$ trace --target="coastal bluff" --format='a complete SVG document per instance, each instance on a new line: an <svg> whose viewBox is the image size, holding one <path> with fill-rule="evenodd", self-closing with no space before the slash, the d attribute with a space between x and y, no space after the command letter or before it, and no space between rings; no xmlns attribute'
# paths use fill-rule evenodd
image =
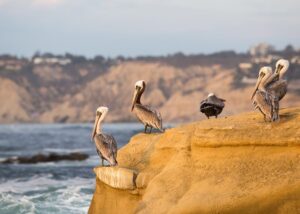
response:
<svg viewBox="0 0 300 214"><path fill-rule="evenodd" d="M118 151L118 160L119 166L112 169L105 167L99 167L94 169L97 175L95 192L89 210L90 214L99 213L202 213L300 213L300 107L280 110L280 122L272 123L265 123L261 114L254 112L216 119L213 118L180 126L175 128L169 129L164 133L145 134L143 133L133 136L128 144ZM100 181L99 177L106 180Z"/></svg>

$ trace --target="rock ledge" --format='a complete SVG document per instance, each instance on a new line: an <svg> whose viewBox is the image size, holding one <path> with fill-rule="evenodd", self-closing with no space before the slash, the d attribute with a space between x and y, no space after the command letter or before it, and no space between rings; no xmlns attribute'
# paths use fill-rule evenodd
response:
<svg viewBox="0 0 300 214"><path fill-rule="evenodd" d="M163 134L139 134L133 137L127 145L119 150L118 157L119 168L113 169L100 169L107 171L108 176L97 180L95 193L90 206L89 213L217 213L280 213L299 214L300 212L300 107L280 110L281 121L273 124L265 123L259 113L248 113L225 118L213 119L192 123L168 130ZM135 183L132 171L138 172ZM107 170L115 171L115 175ZM121 189L111 188L110 186L116 187Z"/></svg>

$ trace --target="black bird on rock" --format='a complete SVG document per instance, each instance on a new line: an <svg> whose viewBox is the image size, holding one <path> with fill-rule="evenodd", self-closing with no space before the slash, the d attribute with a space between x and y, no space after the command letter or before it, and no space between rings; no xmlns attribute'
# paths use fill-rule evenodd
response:
<svg viewBox="0 0 300 214"><path fill-rule="evenodd" d="M205 114L208 119L209 119L210 116L214 116L217 118L218 116L222 111L225 105L225 103L224 105L225 100L217 97L215 94L211 93L210 93L206 99L202 101L201 100L200 107L200 111Z"/></svg>

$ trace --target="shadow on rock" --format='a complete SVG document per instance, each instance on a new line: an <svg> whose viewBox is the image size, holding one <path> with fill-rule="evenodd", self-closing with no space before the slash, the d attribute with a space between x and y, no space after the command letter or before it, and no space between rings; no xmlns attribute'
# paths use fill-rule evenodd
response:
<svg viewBox="0 0 300 214"><path fill-rule="evenodd" d="M287 122L291 120L292 120L297 117L297 114L296 113L286 112L287 113L280 114L280 121L283 122Z"/></svg>

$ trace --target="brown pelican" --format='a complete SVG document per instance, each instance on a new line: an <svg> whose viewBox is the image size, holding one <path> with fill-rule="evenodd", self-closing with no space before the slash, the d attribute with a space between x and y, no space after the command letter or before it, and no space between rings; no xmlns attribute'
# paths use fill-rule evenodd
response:
<svg viewBox="0 0 300 214"><path fill-rule="evenodd" d="M143 93L145 90L146 84L144 80L139 80L141 81L137 81L135 85L135 89L132 102L131 111L133 111L136 115L139 120L143 123L145 127L145 131L143 132L147 133L147 128L150 127L150 133L152 132L152 128L154 128L158 129L162 132L164 132L163 128L162 127L162 118L159 112L156 110L148 106L141 104L141 97Z"/></svg>
<svg viewBox="0 0 300 214"><path fill-rule="evenodd" d="M272 75L268 80L266 84L266 87L268 91L278 99L279 102L283 97L284 97L287 92L287 81L283 79L284 74L286 73L289 67L289 61L284 59L277 60L275 72Z"/></svg>
<svg viewBox="0 0 300 214"><path fill-rule="evenodd" d="M260 69L259 74L255 88L251 98L253 100L253 104L255 108L259 109L260 111L264 116L265 121L274 121L278 119L278 110L277 112L278 101L275 96L270 93L266 87L267 84L269 79L272 75L272 68L270 67L265 66Z"/></svg>
<svg viewBox="0 0 300 214"><path fill-rule="evenodd" d="M210 115L211 116L215 116L217 118L218 116L222 111L225 105L225 103L224 105L225 100L217 97L215 94L211 93L210 93L206 99L202 101L201 100L200 107L200 111L206 115L209 120Z"/></svg>
<svg viewBox="0 0 300 214"><path fill-rule="evenodd" d="M96 147L97 152L102 161L102 166L103 164L103 160L104 160L108 161L111 166L113 166L117 165L117 159L116 161L117 155L117 144L113 136L106 134L103 133L101 127L101 123L104 119L109 109L106 107L99 107L96 112L96 116L94 126L92 134L92 140L94 140Z"/></svg>
<svg viewBox="0 0 300 214"><path fill-rule="evenodd" d="M255 87L255 90L252 96L252 100L255 95L258 88L263 91L266 100L264 101L258 101L263 97L257 97L256 96L257 100L254 100L254 105L255 107L260 109L260 110L264 115L265 121L267 117L270 121L274 121L279 120L279 101L284 97L287 92L287 81L283 79L284 74L286 73L289 67L289 61L284 59L279 59L276 64L276 68L274 73L272 73L272 69L270 67L266 67L261 69L257 83ZM263 113L262 109L257 106L257 102L264 103L270 103L272 112L272 116L265 113ZM260 77L260 75L266 75L266 76L263 82L262 78L264 77ZM259 78L260 80L261 83L259 83ZM259 85L260 84L261 84L261 88Z"/></svg>

